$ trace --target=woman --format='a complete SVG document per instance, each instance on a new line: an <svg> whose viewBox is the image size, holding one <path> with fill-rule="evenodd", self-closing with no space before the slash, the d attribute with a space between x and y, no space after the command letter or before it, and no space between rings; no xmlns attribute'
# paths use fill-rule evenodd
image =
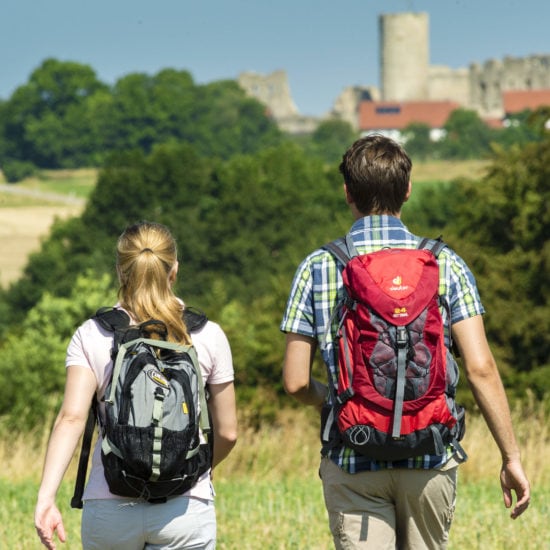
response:
<svg viewBox="0 0 550 550"><path fill-rule="evenodd" d="M174 548L213 549L216 541L216 523L210 472L203 473L195 486L183 495L170 498L163 504L151 504L144 501L116 496L108 491L101 461L101 441L97 442L93 455L90 476L83 496L82 545L85 550L100 549L135 550L145 548ZM99 400L103 396L112 368L111 358L112 334L100 327L95 320L88 320L75 332L68 348L66 360L67 374L64 399L49 441L35 513L35 526L42 542L48 549L55 549L54 531L63 543L66 537L61 515L55 503L56 494L83 431L91 399L94 393ZM172 288L178 269L176 242L166 227L157 223L142 222L127 228L117 242L117 272L119 280L119 307L128 313L135 324L155 318L163 321L168 328L169 340L184 344L191 341L182 317L184 303L174 295ZM235 445L237 425L231 351L224 333L218 325L210 321L191 336L196 348L204 382L208 386L209 406L214 434L213 468L220 463Z"/></svg>

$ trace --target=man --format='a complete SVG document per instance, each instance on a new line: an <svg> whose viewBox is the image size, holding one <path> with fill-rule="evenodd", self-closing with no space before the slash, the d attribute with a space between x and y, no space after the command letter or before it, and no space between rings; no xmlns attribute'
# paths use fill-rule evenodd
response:
<svg viewBox="0 0 550 550"><path fill-rule="evenodd" d="M320 470L331 532L337 549L390 549L445 548L454 511L457 466L463 459L460 451L450 444L443 455L425 456L393 462L379 461L364 457L338 440L323 447ZM512 426L509 407L495 361L487 343L482 316L484 312L472 273L461 258L447 247L439 253L440 286L450 306L450 315L441 310L448 340L449 325L463 362L466 375L474 396L502 455L501 483L505 507L512 508L511 517L516 518L527 508L530 498L530 487L522 466ZM342 266L327 250L318 249L306 257L297 270L281 326L286 335L286 350L283 371L283 380L286 391L304 404L326 409L332 405L327 385L311 377L311 366L317 347L321 349L323 359L335 379L337 364L337 347L335 340L338 319L330 319L334 308L343 295ZM404 149L393 141L380 135L371 135L356 141L344 155L340 170L344 178L345 197L355 220L349 233L359 253L364 254L387 247L416 248L421 238L410 233L400 220L401 207L411 194L410 176L412 164ZM512 491L517 495L514 505Z"/></svg>

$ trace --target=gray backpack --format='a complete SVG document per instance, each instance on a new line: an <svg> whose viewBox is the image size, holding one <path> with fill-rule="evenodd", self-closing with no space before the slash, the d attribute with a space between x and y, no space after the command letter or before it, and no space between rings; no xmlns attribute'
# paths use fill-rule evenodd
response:
<svg viewBox="0 0 550 550"><path fill-rule="evenodd" d="M103 439L101 455L106 479L110 491L117 495L144 499L152 503L165 502L167 497L187 492L211 465L212 450L209 418L203 382L196 352L193 346L185 346L166 341L167 328L161 321L151 320L136 326L130 326L128 317L123 310L104 307L93 317L102 327L114 333L113 371L104 396L105 420L99 423ZM206 322L206 317L187 309L186 323L191 331ZM81 507L81 495L75 493L73 507Z"/></svg>

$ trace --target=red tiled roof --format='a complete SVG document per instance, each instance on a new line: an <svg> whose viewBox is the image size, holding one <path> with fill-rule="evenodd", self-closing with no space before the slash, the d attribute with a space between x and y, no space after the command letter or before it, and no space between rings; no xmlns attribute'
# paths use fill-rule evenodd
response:
<svg viewBox="0 0 550 550"><path fill-rule="evenodd" d="M394 129L401 130L413 122L426 124L433 129L443 127L451 112L459 108L460 104L449 101L422 101L400 102L384 102L362 101L359 105L359 127L361 131L378 130L390 130Z"/></svg>
<svg viewBox="0 0 550 550"><path fill-rule="evenodd" d="M527 109L534 110L539 107L544 106L550 106L550 89L540 89L536 90L527 90L521 91L517 90L513 91L503 91L503 98L504 110L506 114L511 114L520 112Z"/></svg>

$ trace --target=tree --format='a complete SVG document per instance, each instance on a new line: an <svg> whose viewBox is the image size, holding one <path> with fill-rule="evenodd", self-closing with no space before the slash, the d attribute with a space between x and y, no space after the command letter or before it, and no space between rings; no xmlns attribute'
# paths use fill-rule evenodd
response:
<svg viewBox="0 0 550 550"><path fill-rule="evenodd" d="M31 162L38 166L46 168L57 168L74 164L70 154L81 136L85 136L88 128L84 125L87 100L95 94L106 90L106 86L99 81L91 67L73 62L63 62L48 58L30 76L29 83L16 89L12 96L0 110L0 127L5 145L1 162L8 160L17 160Z"/></svg>
<svg viewBox="0 0 550 550"><path fill-rule="evenodd" d="M344 151L356 140L358 136L349 123L345 121L337 119L330 119L320 123L311 136L312 152L321 158L326 162L332 164L336 164L340 162Z"/></svg>
<svg viewBox="0 0 550 550"><path fill-rule="evenodd" d="M464 159L483 158L489 154L491 141L494 137L494 132L483 122L475 111L460 108L452 112L444 126L446 134L440 144L442 158L455 159Z"/></svg>
<svg viewBox="0 0 550 550"><path fill-rule="evenodd" d="M94 313L99 307L112 304L114 299L113 279L107 275L99 276L92 271L78 277L71 293L67 298L61 298L45 293L38 302L29 312L22 324L9 330L0 347L4 359L0 364L0 375L4 382L3 390L0 394L0 416L8 416L19 429L35 426L47 420L47 413L59 407L65 380L64 362L67 344L75 328Z"/></svg>
<svg viewBox="0 0 550 550"><path fill-rule="evenodd" d="M430 139L430 126L424 123L411 123L403 130L403 137L406 145L407 151L411 157L420 160L425 160L429 157L435 156L436 144Z"/></svg>
<svg viewBox="0 0 550 550"><path fill-rule="evenodd" d="M480 182L465 182L456 201L451 227L463 251L474 267L482 296L488 311L486 322L490 340L495 343L498 357L510 380L519 371L530 372L543 367L549 368L550 346L550 291L547 284L550 274L550 208L550 135L547 131L542 141L508 148L495 149L495 155L486 177Z"/></svg>
<svg viewBox="0 0 550 550"><path fill-rule="evenodd" d="M506 120L506 127L496 133L495 142L504 147L510 147L516 145L524 145L530 142L543 140L545 129L545 122L550 119L550 114L547 109L540 108L534 111L527 109L519 113L508 116Z"/></svg>

